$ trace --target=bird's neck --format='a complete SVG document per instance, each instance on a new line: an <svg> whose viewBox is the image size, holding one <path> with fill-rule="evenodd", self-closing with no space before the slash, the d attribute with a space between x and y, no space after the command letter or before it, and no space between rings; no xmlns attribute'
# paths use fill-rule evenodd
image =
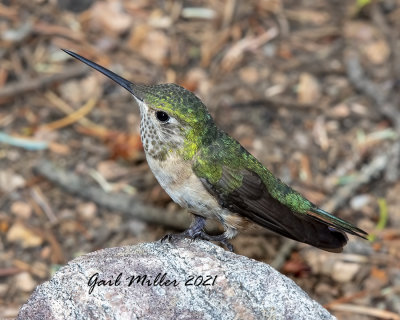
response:
<svg viewBox="0 0 400 320"><path fill-rule="evenodd" d="M218 128L215 126L214 122L210 121L210 123L192 126L186 131L184 140L183 147L178 150L178 152L184 160L191 160L198 152L202 147L210 145L218 136L219 132Z"/></svg>

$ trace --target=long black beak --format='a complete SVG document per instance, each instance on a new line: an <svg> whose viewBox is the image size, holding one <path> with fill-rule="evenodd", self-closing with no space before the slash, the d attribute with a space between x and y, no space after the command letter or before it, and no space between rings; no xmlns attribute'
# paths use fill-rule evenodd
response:
<svg viewBox="0 0 400 320"><path fill-rule="evenodd" d="M60 49L62 50L73 57L88 65L98 71L102 73L120 85L136 97L138 98L140 97L137 97L133 90L133 84L129 81L125 79L111 71L75 53L69 50L64 49Z"/></svg>

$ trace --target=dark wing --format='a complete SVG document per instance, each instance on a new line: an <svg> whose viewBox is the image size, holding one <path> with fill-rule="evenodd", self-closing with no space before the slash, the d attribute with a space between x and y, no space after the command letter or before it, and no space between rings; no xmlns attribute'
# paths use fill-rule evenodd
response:
<svg viewBox="0 0 400 320"><path fill-rule="evenodd" d="M335 229L307 214L303 214L296 213L271 196L261 178L255 173L247 169L243 169L238 172L232 172L223 166L221 179L215 184L210 183L206 178L200 178L206 189L217 199L221 206L281 235L328 251L337 252L341 252L348 239L344 232ZM233 191L228 193L224 193L239 177L242 177L240 186Z"/></svg>

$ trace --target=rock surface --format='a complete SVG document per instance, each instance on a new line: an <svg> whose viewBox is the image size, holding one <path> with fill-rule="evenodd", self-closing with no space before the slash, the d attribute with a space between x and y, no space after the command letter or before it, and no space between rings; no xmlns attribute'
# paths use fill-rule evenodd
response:
<svg viewBox="0 0 400 320"><path fill-rule="evenodd" d="M209 242L183 240L172 244L156 242L125 247L105 249L79 257L58 271L51 280L39 285L28 301L19 312L18 319L44 320L51 319L213 319L335 319L320 305L314 301L291 280L281 274L268 265L224 250Z"/></svg>

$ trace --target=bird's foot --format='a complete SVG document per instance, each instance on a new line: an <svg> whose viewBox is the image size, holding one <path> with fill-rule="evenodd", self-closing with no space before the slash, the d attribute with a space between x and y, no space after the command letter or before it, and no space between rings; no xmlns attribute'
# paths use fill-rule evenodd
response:
<svg viewBox="0 0 400 320"><path fill-rule="evenodd" d="M224 233L214 236L208 235L207 233L203 232L202 237L202 239L210 241L213 241L218 242L225 246L230 252L234 252L234 248L233 246L228 240Z"/></svg>
<svg viewBox="0 0 400 320"><path fill-rule="evenodd" d="M161 242L170 241L168 242L173 242L184 238L188 238L192 240L199 239L218 242L224 245L229 251L234 252L234 249L232 245L225 236L226 235L222 234L214 236L209 235L205 232L201 230L200 231L195 233L190 229L187 230L181 233L175 234L168 234L164 236L161 240Z"/></svg>
<svg viewBox="0 0 400 320"><path fill-rule="evenodd" d="M193 240L200 238L200 233L195 233L190 229L187 230L181 233L173 234L168 234L161 238L161 242L163 242L167 241L172 242L186 238Z"/></svg>
<svg viewBox="0 0 400 320"><path fill-rule="evenodd" d="M161 243L166 241L173 242L184 238L188 238L192 240L199 239L218 242L224 245L229 251L234 252L233 246L229 243L228 239L224 233L219 235L213 236L207 234L203 229L204 228L206 219L203 217L195 215L195 219L190 228L181 233L175 234L167 234L161 239Z"/></svg>
<svg viewBox="0 0 400 320"><path fill-rule="evenodd" d="M199 238L201 238L202 233L204 233L203 229L205 225L206 219L203 217L195 215L195 219L190 228L181 233L175 234L168 234L164 236L161 240L161 242L163 242L167 240L171 242L185 238L188 238L193 240Z"/></svg>

